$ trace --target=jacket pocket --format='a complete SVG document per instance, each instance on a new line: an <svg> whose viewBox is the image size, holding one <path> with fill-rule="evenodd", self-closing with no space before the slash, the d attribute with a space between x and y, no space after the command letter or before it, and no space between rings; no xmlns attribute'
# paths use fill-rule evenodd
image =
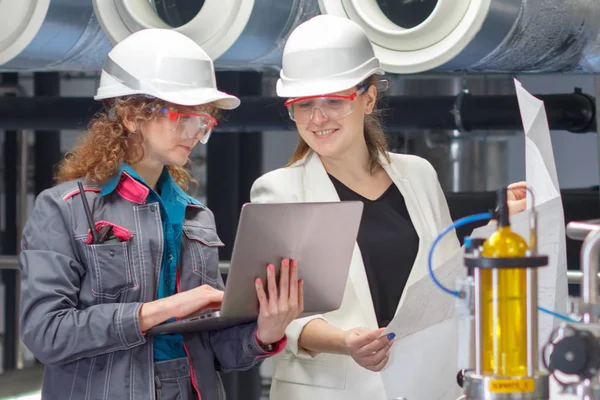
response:
<svg viewBox="0 0 600 400"><path fill-rule="evenodd" d="M132 235L129 230L116 224L106 221L99 221L95 223L96 232L100 233L102 228L106 226L112 226L112 233L113 241L123 242L132 239ZM91 230L88 229L87 237L84 241L84 243L89 244L93 244L93 238Z"/></svg>
<svg viewBox="0 0 600 400"><path fill-rule="evenodd" d="M128 291L138 286L134 271L132 258L133 252L133 237L127 230L127 235L117 234L115 229L115 234L118 238L118 241L112 241L108 243L100 244L87 244L87 240L83 240L83 245L86 255L88 271L90 278L91 291L93 296L103 302L120 302Z"/></svg>
<svg viewBox="0 0 600 400"><path fill-rule="evenodd" d="M346 379L347 375L346 364L346 356L330 354L321 354L316 358L309 360L299 358L294 356L290 352L286 352L277 358L277 362L275 372L272 378L280 381L318 387L342 390L346 389Z"/></svg>
<svg viewBox="0 0 600 400"><path fill-rule="evenodd" d="M192 272L201 278L202 282L218 288L222 289L218 279L219 272L219 260L218 247L224 246L215 229L211 228L189 225L184 225L183 230L186 242L186 252L184 260L189 262L192 267Z"/></svg>

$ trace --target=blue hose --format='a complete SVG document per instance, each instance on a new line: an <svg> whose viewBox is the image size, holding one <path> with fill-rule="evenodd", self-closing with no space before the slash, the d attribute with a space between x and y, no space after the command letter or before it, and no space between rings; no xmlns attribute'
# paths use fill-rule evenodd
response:
<svg viewBox="0 0 600 400"><path fill-rule="evenodd" d="M564 315L545 308L544 307L538 306L538 310L545 313L568 322L574 323L579 322L579 321Z"/></svg>
<svg viewBox="0 0 600 400"><path fill-rule="evenodd" d="M459 297L460 293L447 288L435 277L433 270L433 256L434 250L436 246L446 234L459 227L470 223L482 220L488 220L492 218L492 213L482 213L469 216L465 217L453 222L453 224L443 230L434 241L430 249L428 257L428 268L430 276L436 286L437 286L443 291L455 297Z"/></svg>
<svg viewBox="0 0 600 400"><path fill-rule="evenodd" d="M470 223L482 220L488 220L493 217L492 213L481 213L462 218L454 222L442 231L433 242L428 255L428 270L431 278L435 285L443 291L450 295L458 298L460 295L460 291L449 289L442 284L436 277L433 270L433 254L436 246L446 234L457 228ZM542 307L538 307L538 310L563 320L570 322L577 322L577 321L569 317Z"/></svg>

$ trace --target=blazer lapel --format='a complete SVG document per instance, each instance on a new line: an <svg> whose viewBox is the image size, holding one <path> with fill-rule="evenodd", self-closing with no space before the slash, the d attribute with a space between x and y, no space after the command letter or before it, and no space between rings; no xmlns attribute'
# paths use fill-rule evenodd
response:
<svg viewBox="0 0 600 400"><path fill-rule="evenodd" d="M382 159L382 165L394 183L398 188L404 198L410 218L419 238L419 243L418 252L413 265L403 293L397 307L396 312L397 313L405 299L407 290L410 284L418 280L427 273L426 261L430 243L431 243L431 234L429 227L432 222L428 222L421 206L422 200L410 180L408 180L397 166Z"/></svg>
<svg viewBox="0 0 600 400"><path fill-rule="evenodd" d="M311 152L307 156L305 160L304 191L304 198L309 202L321 202L340 201L339 197L322 163L317 155Z"/></svg>
<svg viewBox="0 0 600 400"><path fill-rule="evenodd" d="M338 194L325 169L319 158L315 153L311 152L305 160L304 193L305 200L311 202L317 202L340 201ZM365 319L369 328L376 329L377 325L376 317L373 303L363 262L359 247L356 243L354 250L349 272L349 277Z"/></svg>

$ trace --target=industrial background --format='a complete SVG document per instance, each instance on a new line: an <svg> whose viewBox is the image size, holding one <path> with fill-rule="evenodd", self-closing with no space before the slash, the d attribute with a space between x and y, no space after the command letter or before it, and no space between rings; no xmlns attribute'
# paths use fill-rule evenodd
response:
<svg viewBox="0 0 600 400"><path fill-rule="evenodd" d="M525 178L525 142L512 78L518 78L529 92L545 101L563 200L566 222L600 217L598 185L600 179L598 130L600 115L596 100L600 94L600 2L594 0L5 0L0 1L0 294L0 399L38 399L43 368L18 340L19 271L16 262L21 230L37 194L53 185L53 168L101 105L93 100L102 63L111 46L141 28L158 27L178 30L198 42L215 61L219 88L241 97L242 105L224 117L207 147L198 146L191 157L194 174L200 183L193 194L214 211L220 236L227 246L221 249L222 269L225 279L241 205L249 200L250 185L262 174L285 164L298 138L281 100L274 95L284 42L295 26L320 12L343 16L360 24L368 34L388 75L390 86L384 97L385 125L393 151L421 155L434 164L448 199L453 219L494 207L496 187ZM268 393L271 363L267 362L254 371L223 375L229 399L259 399ZM567 239L569 270L579 270L580 243ZM569 291L577 293L577 274L573 274Z"/></svg>

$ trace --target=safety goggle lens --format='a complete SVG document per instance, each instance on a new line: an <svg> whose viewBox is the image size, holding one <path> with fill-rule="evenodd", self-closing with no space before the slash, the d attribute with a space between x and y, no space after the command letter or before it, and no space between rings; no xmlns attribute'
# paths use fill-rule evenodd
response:
<svg viewBox="0 0 600 400"><path fill-rule="evenodd" d="M207 114L185 113L181 113L171 110L163 109L163 113L167 114L170 120L173 124L172 130L178 132L183 139L193 139L197 138L201 143L206 144L210 137L213 128L217 125L217 121L211 116Z"/></svg>
<svg viewBox="0 0 600 400"><path fill-rule="evenodd" d="M338 120L346 117L352 113L352 101L366 90L369 86L364 86L355 92L349 95L334 95L312 96L289 100L284 104L287 106L289 115L292 120L299 123L309 123L315 117L315 113L319 111L323 118L331 120Z"/></svg>

